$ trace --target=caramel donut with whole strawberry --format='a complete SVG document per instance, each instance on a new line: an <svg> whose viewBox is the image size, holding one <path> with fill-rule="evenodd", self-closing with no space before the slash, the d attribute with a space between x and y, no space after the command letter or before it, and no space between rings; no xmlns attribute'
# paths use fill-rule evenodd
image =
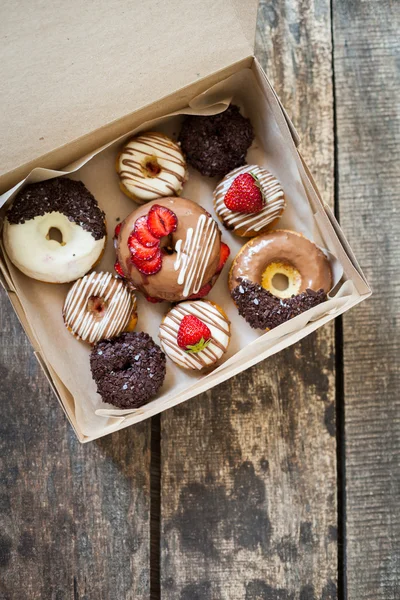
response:
<svg viewBox="0 0 400 600"><path fill-rule="evenodd" d="M226 260L230 250L221 242L221 235L217 223L206 210L194 202L185 198L169 197L151 201L134 211L117 227L115 242L117 257L116 271L150 299L163 300L176 302L206 295L211 288L223 266L220 262Z"/></svg>
<svg viewBox="0 0 400 600"><path fill-rule="evenodd" d="M235 234L242 237L253 237L265 233L273 228L281 217L285 207L285 198L283 190L278 180L266 169L257 165L245 165L234 170L227 174L218 185L214 192L214 207L218 217L224 226Z"/></svg>

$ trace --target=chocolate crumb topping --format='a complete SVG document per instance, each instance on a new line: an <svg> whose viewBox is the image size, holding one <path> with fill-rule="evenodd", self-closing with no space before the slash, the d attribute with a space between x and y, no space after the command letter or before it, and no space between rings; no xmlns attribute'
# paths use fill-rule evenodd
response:
<svg viewBox="0 0 400 600"><path fill-rule="evenodd" d="M102 340L93 347L90 357L90 364L93 378L97 385L97 390L104 402L108 402L121 409L132 408L137 408L148 402L156 394L163 383L166 372L166 357L160 348L147 333L129 332L108 340Z"/></svg>
<svg viewBox="0 0 400 600"><path fill-rule="evenodd" d="M106 233L105 218L104 212L100 210L97 201L81 181L76 181L66 178L57 178L27 185L17 195L7 213L7 219L12 224L21 224L38 216L53 212L58 212L63 214L71 221L79 225L85 230L92 234L95 240L99 240L105 237Z"/></svg>
<svg viewBox="0 0 400 600"><path fill-rule="evenodd" d="M302 293L286 299L282 299L278 298L257 284L247 280L241 280L238 285L231 294L234 301L238 308L239 313L248 323L252 328L259 329L272 329L294 317L323 302L327 299L326 293L321 289L317 291L309 289Z"/></svg>
<svg viewBox="0 0 400 600"><path fill-rule="evenodd" d="M189 116L184 119L179 137L182 149L189 163L203 175L211 177L217 176L222 177L235 168L241 166L245 163L246 153L254 138L254 132L250 120L241 115L238 106L231 105L222 113L211 116Z"/></svg>

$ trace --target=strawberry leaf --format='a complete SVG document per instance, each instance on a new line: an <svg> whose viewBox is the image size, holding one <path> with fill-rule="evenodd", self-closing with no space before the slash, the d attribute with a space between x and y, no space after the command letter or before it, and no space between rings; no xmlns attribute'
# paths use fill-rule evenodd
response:
<svg viewBox="0 0 400 600"><path fill-rule="evenodd" d="M202 337L201 340L194 345L188 345L185 350L188 352L193 353L198 353L202 351L210 344L211 340L212 339L206 340Z"/></svg>

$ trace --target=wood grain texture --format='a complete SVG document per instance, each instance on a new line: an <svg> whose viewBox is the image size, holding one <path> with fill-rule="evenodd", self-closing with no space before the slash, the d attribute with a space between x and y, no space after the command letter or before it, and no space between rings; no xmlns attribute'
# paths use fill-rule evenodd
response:
<svg viewBox="0 0 400 600"><path fill-rule="evenodd" d="M394 600L400 598L400 334L399 328L400 288L399 284L400 190L400 72L400 4L386 0L365 2L357 1L335 0L333 2L340 214L342 226L373 288L372 298L344 316L344 374L347 501L347 572L349 600Z"/></svg>
<svg viewBox="0 0 400 600"><path fill-rule="evenodd" d="M0 291L0 380L0 600L92 600L148 600L150 596L149 570L150 446L150 421L84 446L79 444L48 385L4 292Z"/></svg>
<svg viewBox="0 0 400 600"><path fill-rule="evenodd" d="M164 600L332 600L336 598L337 550L334 354L333 328L331 324L308 338L209 392L161 415L161 595ZM332 202L333 188L333 149L330 2L272 2L265 0L260 3L257 38L257 54L291 115L296 115L295 124L303 140L302 150L316 176L325 199Z"/></svg>

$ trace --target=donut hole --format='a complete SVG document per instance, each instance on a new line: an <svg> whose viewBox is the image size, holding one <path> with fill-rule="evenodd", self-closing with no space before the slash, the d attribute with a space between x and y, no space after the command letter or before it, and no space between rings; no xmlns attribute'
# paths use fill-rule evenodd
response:
<svg viewBox="0 0 400 600"><path fill-rule="evenodd" d="M289 285L289 279L287 275L282 273L276 273L272 278L271 282L274 289L278 290L283 292L284 291L288 289Z"/></svg>
<svg viewBox="0 0 400 600"><path fill-rule="evenodd" d="M156 177L160 174L161 170L162 170L160 165L159 164L156 156L149 156L151 157L146 157L145 161L142 163L142 170L145 176L148 177Z"/></svg>
<svg viewBox="0 0 400 600"><path fill-rule="evenodd" d="M261 283L262 287L275 296L282 299L288 298L299 293L301 288L301 276L298 270L293 265L286 263L276 261L268 264L262 274Z"/></svg>
<svg viewBox="0 0 400 600"><path fill-rule="evenodd" d="M173 255L176 251L174 245L172 237L172 235L169 235L162 238L161 237L160 245L161 251L165 254L169 255Z"/></svg>
<svg viewBox="0 0 400 600"><path fill-rule="evenodd" d="M62 233L60 229L56 227L50 227L46 236L46 239L54 241L58 243L62 246L66 245L65 244Z"/></svg>
<svg viewBox="0 0 400 600"><path fill-rule="evenodd" d="M94 318L99 320L103 318L106 312L107 308L107 302L104 298L93 295L88 298L87 305L87 310L91 313Z"/></svg>

